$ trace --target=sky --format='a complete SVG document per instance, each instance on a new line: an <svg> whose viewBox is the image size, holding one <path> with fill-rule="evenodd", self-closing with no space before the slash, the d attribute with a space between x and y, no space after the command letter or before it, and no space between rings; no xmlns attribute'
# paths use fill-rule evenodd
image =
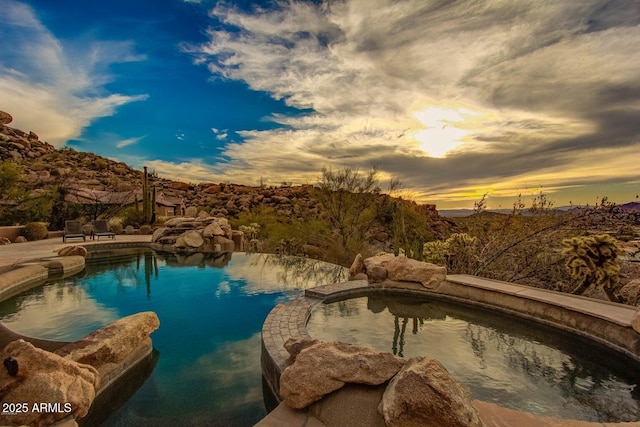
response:
<svg viewBox="0 0 640 427"><path fill-rule="evenodd" d="M526 200L543 191L557 205L593 204L603 197L618 203L636 200L640 189L640 0L289 0L269 1L147 0L97 2L82 0L0 0L0 109L13 115L12 127L34 132L54 146L92 152L140 168L145 165L163 177L188 182L228 182L249 185L313 184L319 182L322 168L378 169L383 190L391 178L401 180L403 196L444 209L472 207L486 193L489 208L510 208L519 193Z"/></svg>

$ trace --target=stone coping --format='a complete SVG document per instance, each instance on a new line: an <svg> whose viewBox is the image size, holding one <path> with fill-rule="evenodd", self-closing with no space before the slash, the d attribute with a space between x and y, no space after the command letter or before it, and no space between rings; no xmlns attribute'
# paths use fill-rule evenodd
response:
<svg viewBox="0 0 640 427"><path fill-rule="evenodd" d="M279 403L280 374L288 363L289 354L284 348L284 343L290 338L311 338L305 326L314 308L320 304L380 293L438 298L484 307L540 322L594 340L623 353L640 364L640 335L631 328L631 320L636 311L634 307L520 285L464 275L450 275L437 289L427 289L418 284L386 281L381 284L371 285L365 280L359 280L326 285L305 290L305 295L294 300L278 304L267 316L262 329L262 353L261 357L264 382ZM640 422L626 423L595 423L582 421L554 419L500 407L496 405L480 402L478 409L487 426L505 427L514 425L531 426L558 426L562 425L589 426L627 426L640 427ZM295 420L291 418L292 426L308 419L294 410ZM288 411L281 408L273 415L279 419ZM262 425L271 425L267 414Z"/></svg>

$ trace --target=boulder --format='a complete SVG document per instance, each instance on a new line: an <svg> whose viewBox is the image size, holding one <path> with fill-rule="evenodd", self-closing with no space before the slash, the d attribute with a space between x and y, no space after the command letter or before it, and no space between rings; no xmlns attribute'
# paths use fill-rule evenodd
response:
<svg viewBox="0 0 640 427"><path fill-rule="evenodd" d="M185 216L187 217L191 217L195 218L197 216L198 212L198 211L197 207L193 206L189 206L191 207L187 207L185 211Z"/></svg>
<svg viewBox="0 0 640 427"><path fill-rule="evenodd" d="M206 238L210 238L214 236L225 236L225 233L218 222L212 222L211 224L207 225L204 229L202 233L202 236Z"/></svg>
<svg viewBox="0 0 640 427"><path fill-rule="evenodd" d="M367 269L366 273L367 279L370 283L380 283L384 281L388 278L388 272L386 268L381 265L370 265Z"/></svg>
<svg viewBox="0 0 640 427"><path fill-rule="evenodd" d="M14 243L23 243L27 242L27 241L26 237L22 236L18 236L14 239Z"/></svg>
<svg viewBox="0 0 640 427"><path fill-rule="evenodd" d="M284 346L290 356L289 360L289 364L293 363L297 355L304 349L310 346L320 343L321 341L317 339L290 338L289 338L285 343Z"/></svg>
<svg viewBox="0 0 640 427"><path fill-rule="evenodd" d="M640 333L640 306L636 311L634 316L631 321L631 325L634 330L638 333Z"/></svg>
<svg viewBox="0 0 640 427"><path fill-rule="evenodd" d="M387 280L413 282L421 283L425 287L432 289L437 288L442 281L446 279L446 268L438 266L434 264L418 261L407 257L403 255L395 256L392 254L381 254L364 260L364 266L368 279L370 283L379 283Z"/></svg>
<svg viewBox="0 0 640 427"><path fill-rule="evenodd" d="M363 347L340 342L318 342L305 347L303 342L297 345L303 347L295 357L295 362L283 370L280 379L280 394L284 401L290 406L297 409L303 408L320 399L325 395L341 388L347 383L378 385L387 381L397 373L404 364L402 359L389 353L384 353Z"/></svg>
<svg viewBox="0 0 640 427"><path fill-rule="evenodd" d="M446 268L429 263L420 261L403 256L397 256L386 265L388 273L388 278L391 280L401 281L418 282L424 286L431 289L437 288L440 283L446 279Z"/></svg>
<svg viewBox="0 0 640 427"><path fill-rule="evenodd" d="M619 289L619 294L622 298L625 303L632 305L638 305L640 301L640 279L633 279L627 283Z"/></svg>
<svg viewBox="0 0 640 427"><path fill-rule="evenodd" d="M154 231L152 235L151 242L156 242L165 236L165 235L169 229L166 227L159 227Z"/></svg>
<svg viewBox="0 0 640 427"><path fill-rule="evenodd" d="M5 245L10 244L12 243L10 239L6 237L0 237L0 245Z"/></svg>
<svg viewBox="0 0 640 427"><path fill-rule="evenodd" d="M0 425L22 425L45 426L70 416L79 419L87 414L94 399L99 380L99 374L94 367L71 360L35 347L21 339L8 343L0 353L0 358L4 361L5 369L0 369L0 388L3 402L26 403L28 410L13 414L0 414ZM33 410L33 404L47 403L60 405L54 411L40 412Z"/></svg>
<svg viewBox="0 0 640 427"><path fill-rule="evenodd" d="M364 259L360 253L358 253L349 269L349 278L350 280L356 276L357 275L365 272L365 268Z"/></svg>
<svg viewBox="0 0 640 427"><path fill-rule="evenodd" d="M211 240L212 247L214 252L233 252L235 249L235 245L234 241L225 237L219 236L214 236ZM215 245L220 245L219 248Z"/></svg>
<svg viewBox="0 0 640 427"><path fill-rule="evenodd" d="M441 363L434 359L420 358L411 358L388 385L379 406L379 410L388 427L481 427L482 423L475 408L472 404L472 399L468 387L456 381Z"/></svg>
<svg viewBox="0 0 640 427"><path fill-rule="evenodd" d="M10 114L3 111L0 111L0 125L6 125L12 122L13 119L11 115Z"/></svg>
<svg viewBox="0 0 640 427"><path fill-rule="evenodd" d="M85 247L81 246L68 246L59 250L58 253L59 256L74 256L78 255L79 256L86 257L87 253L87 249Z"/></svg>
<svg viewBox="0 0 640 427"><path fill-rule="evenodd" d="M198 248L204 244L204 240L202 234L196 230L192 230L184 233L178 237L182 239L182 240L186 246L194 248Z"/></svg>
<svg viewBox="0 0 640 427"><path fill-rule="evenodd" d="M244 233L241 231L237 230L233 230L232 233L232 239L231 239L234 243L234 251L244 251Z"/></svg>
<svg viewBox="0 0 640 427"><path fill-rule="evenodd" d="M55 353L69 360L93 366L100 371L112 364L122 362L138 347L149 340L149 335L159 327L159 320L155 312L141 312L115 321L77 341L58 349Z"/></svg>

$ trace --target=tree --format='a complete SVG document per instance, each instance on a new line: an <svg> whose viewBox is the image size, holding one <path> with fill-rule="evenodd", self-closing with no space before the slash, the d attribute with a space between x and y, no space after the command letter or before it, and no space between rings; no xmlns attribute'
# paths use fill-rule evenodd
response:
<svg viewBox="0 0 640 427"><path fill-rule="evenodd" d="M374 167L368 172L363 174L359 170L346 167L337 171L323 167L320 182L317 186L315 195L332 228L337 232L343 249L347 251L351 248L360 244L364 239L365 235L375 220L377 197L381 191L378 185L378 170Z"/></svg>

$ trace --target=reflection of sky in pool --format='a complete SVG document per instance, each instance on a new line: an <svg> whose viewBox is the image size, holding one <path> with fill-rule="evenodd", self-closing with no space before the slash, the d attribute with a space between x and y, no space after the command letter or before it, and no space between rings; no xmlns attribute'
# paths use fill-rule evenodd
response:
<svg viewBox="0 0 640 427"><path fill-rule="evenodd" d="M437 359L443 363L455 378L469 386L474 398L516 409L555 417L599 421L630 421L640 419L640 401L633 399L631 393L640 375L637 365L631 364L612 351L565 334L506 316L437 301L415 301L405 298L390 298L371 297L352 299L319 306L312 314L308 324L308 331L312 337L327 340L340 340L398 354L406 358L424 356Z"/></svg>
<svg viewBox="0 0 640 427"><path fill-rule="evenodd" d="M88 265L85 276L62 279L0 303L0 320L9 328L27 335L60 340L75 340L118 318L142 311L156 311L160 320L160 328L152 334L154 348L159 351L158 363L151 376L126 405L109 419L105 425L117 426L234 425L252 425L265 415L262 394L260 355L260 331L267 314L277 303L302 294L303 288L345 280L345 269L333 265L300 258L255 254L234 253L225 268L213 268L205 264L221 264L220 260L209 262L198 257L187 259L155 259L149 254L109 261L108 269L104 264ZM171 267L179 262L193 266Z"/></svg>

